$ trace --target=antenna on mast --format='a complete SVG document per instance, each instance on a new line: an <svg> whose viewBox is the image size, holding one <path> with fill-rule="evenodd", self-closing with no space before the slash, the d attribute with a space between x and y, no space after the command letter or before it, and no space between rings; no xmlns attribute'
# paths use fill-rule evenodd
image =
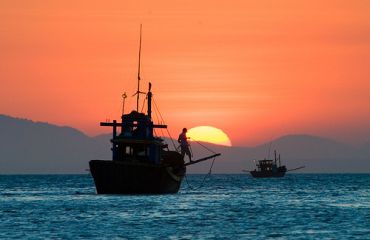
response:
<svg viewBox="0 0 370 240"><path fill-rule="evenodd" d="M140 91L140 79L141 81L140 75L141 59L141 50L142 34L142 24L140 24L140 33L139 50L139 57L138 68L138 72L137 81L138 79L137 86L137 90L135 94L133 96L137 95L137 112L139 112L139 95L141 94L145 94L145 93Z"/></svg>

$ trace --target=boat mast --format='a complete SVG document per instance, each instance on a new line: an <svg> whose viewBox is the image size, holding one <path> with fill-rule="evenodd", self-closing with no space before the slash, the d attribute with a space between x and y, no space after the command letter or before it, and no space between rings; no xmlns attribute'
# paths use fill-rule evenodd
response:
<svg viewBox="0 0 370 240"><path fill-rule="evenodd" d="M137 81L138 79L137 86L137 90L135 94L133 95L137 95L137 112L139 112L139 95L143 93L144 92L140 92L140 79L141 81L140 75L141 59L141 50L142 34L142 24L140 24L140 33L139 50L139 57L138 68L138 72Z"/></svg>
<svg viewBox="0 0 370 240"><path fill-rule="evenodd" d="M280 153L279 155L279 168L281 166Z"/></svg>
<svg viewBox="0 0 370 240"><path fill-rule="evenodd" d="M152 99L151 84L149 81L149 89L147 95L148 101L147 114L149 119L151 119L152 107L151 103Z"/></svg>

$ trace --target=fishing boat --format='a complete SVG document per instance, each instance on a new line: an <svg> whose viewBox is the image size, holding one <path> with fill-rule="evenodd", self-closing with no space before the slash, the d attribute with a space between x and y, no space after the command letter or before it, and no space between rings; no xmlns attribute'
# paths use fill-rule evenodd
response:
<svg viewBox="0 0 370 240"><path fill-rule="evenodd" d="M156 136L154 130L158 128L160 129L167 128L167 125L161 124L154 124L152 117L152 86L149 82L148 93L140 92L140 67L141 45L141 27L140 30L139 62L136 97L137 103L137 108L128 114L124 114L124 106L126 94L123 95L123 106L121 122L113 121L101 122L99 126L107 126L112 127L112 160L92 160L89 162L90 172L94 180L96 190L98 194L163 194L176 193L180 190L181 183L186 173L186 167L193 164L217 157L219 153L193 161L185 163L182 155L176 150L170 150L163 138ZM139 95L146 94L147 109L147 113L139 112Z"/></svg>
<svg viewBox="0 0 370 240"><path fill-rule="evenodd" d="M277 157L276 150L274 151L275 155L275 159L274 160L270 159L258 160L258 162L256 165L257 169L250 171L250 173L253 177L258 178L279 177L283 177L287 171L287 170L286 166L282 165L281 166L280 153L278 159Z"/></svg>
<svg viewBox="0 0 370 240"><path fill-rule="evenodd" d="M281 165L281 161L280 154L277 158L277 153L275 149L274 153L274 157L275 156L273 160L271 159L258 160L257 164L256 165L257 169L250 171L250 174L255 178L263 178L280 177L284 177L286 172L288 171L292 171L304 168L304 166L299 167L294 169L287 170L286 166L285 165Z"/></svg>

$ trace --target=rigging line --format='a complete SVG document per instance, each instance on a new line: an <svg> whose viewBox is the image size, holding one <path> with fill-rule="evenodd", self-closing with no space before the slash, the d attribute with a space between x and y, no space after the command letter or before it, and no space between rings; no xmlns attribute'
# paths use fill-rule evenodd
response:
<svg viewBox="0 0 370 240"><path fill-rule="evenodd" d="M154 108L154 112L158 122L158 124L160 120L158 116L157 109L158 108ZM153 100L153 97L152 98Z"/></svg>
<svg viewBox="0 0 370 240"><path fill-rule="evenodd" d="M160 131L161 131L162 136L165 136L165 134L163 130L163 128L160 128ZM157 119L160 119L157 117ZM162 124L161 122L160 124ZM159 120L158 120L159 121Z"/></svg>
<svg viewBox="0 0 370 240"><path fill-rule="evenodd" d="M160 122L160 119L158 115L158 110L155 106L154 108L153 111L159 124L162 124L162 122ZM165 135L162 128L160 129L162 136L166 136ZM152 98L153 100L153 97Z"/></svg>
<svg viewBox="0 0 370 240"><path fill-rule="evenodd" d="M268 158L266 159L270 159L270 155L272 142L271 140L269 147L268 154Z"/></svg>
<svg viewBox="0 0 370 240"><path fill-rule="evenodd" d="M167 127L166 130L168 134L173 145L175 151L179 152L179 150L176 146L172 137Z"/></svg>
<svg viewBox="0 0 370 240"><path fill-rule="evenodd" d="M216 157L214 157L212 163L208 172L203 178L203 179L200 185L196 188L192 187L189 183L187 178L187 174L185 175L186 181L190 189L194 190L201 189L199 188L203 187L204 184L206 179L211 176L212 170Z"/></svg>
<svg viewBox="0 0 370 240"><path fill-rule="evenodd" d="M195 187L191 185L190 184L187 177L187 173L185 176L185 178L186 182L189 188L189 189L193 190L197 190L204 186L204 184L206 179L209 175L210 174L206 174L203 178L200 184L196 187Z"/></svg>
<svg viewBox="0 0 370 240"><path fill-rule="evenodd" d="M214 167L214 164L216 157L214 157L208 173L204 176L202 181L200 185L199 186L195 188L190 185L187 178L187 174L185 174L185 179L187 184L189 188L189 189L194 190L201 189L199 188L203 187L204 184L206 179L211 176L213 165Z"/></svg>
<svg viewBox="0 0 370 240"><path fill-rule="evenodd" d="M143 105L141 111L142 113L143 111L145 106L146 98L144 98Z"/></svg>
<svg viewBox="0 0 370 240"><path fill-rule="evenodd" d="M216 157L214 157L210 168L209 170L209 174L208 172L209 176L212 172L212 170Z"/></svg>
<svg viewBox="0 0 370 240"><path fill-rule="evenodd" d="M157 138L158 134L156 132L155 128L153 128L154 134Z"/></svg>
<svg viewBox="0 0 370 240"><path fill-rule="evenodd" d="M195 139L193 138L190 139L192 140L200 145L209 151L215 154L217 153L215 152L201 143Z"/></svg>
<svg viewBox="0 0 370 240"><path fill-rule="evenodd" d="M162 136L166 136L165 135L162 128L160 129L161 131Z"/></svg>
<svg viewBox="0 0 370 240"><path fill-rule="evenodd" d="M157 110L161 118L161 120L164 124L164 120L162 115L158 107L154 98L153 96L153 100L155 108L157 108Z"/></svg>
<svg viewBox="0 0 370 240"><path fill-rule="evenodd" d="M161 113L159 110L159 109L154 98L154 96L152 97L155 109L157 110L161 118L162 124L166 123L165 122ZM167 127L166 130L168 134L168 136L169 136L172 143L175 151L179 152L179 150L177 149L173 139Z"/></svg>
<svg viewBox="0 0 370 240"><path fill-rule="evenodd" d="M154 98L153 99L154 105L158 112L161 118L162 122L164 122L161 112L160 112L158 107ZM202 144L198 141L195 138L194 141L199 144L206 149L211 152L215 154L217 152L215 152ZM176 150L176 148L174 142L171 136L170 137L170 133L169 135L173 144ZM167 131L169 134L168 128Z"/></svg>
<svg viewBox="0 0 370 240"><path fill-rule="evenodd" d="M155 110L152 112L154 112L156 119L157 117L157 121L160 125L160 120L158 116L158 112L156 108L152 109ZM152 97L152 99L153 99L153 98Z"/></svg>

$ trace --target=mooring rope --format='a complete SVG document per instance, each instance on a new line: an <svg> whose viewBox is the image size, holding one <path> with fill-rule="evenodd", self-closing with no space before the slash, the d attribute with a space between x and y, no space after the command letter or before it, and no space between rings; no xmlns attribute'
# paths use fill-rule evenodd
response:
<svg viewBox="0 0 370 240"><path fill-rule="evenodd" d="M192 190L197 190L201 188L204 184L207 178L209 178L211 176L212 170L216 157L214 157L208 173L204 176L199 186L195 187L191 186L188 180L187 175L186 173L185 175L185 179L189 189Z"/></svg>
<svg viewBox="0 0 370 240"><path fill-rule="evenodd" d="M189 188L189 189L194 190L201 189L199 188L203 187L204 183L207 178L211 176L212 172L212 168L213 168L216 157L214 157L211 164L210 168L208 172L204 177L200 185L197 187L196 188L191 186L188 181L187 174L185 174L185 179L187 184ZM215 152L198 141L192 138L192 140L200 145L204 148L212 153L216 154L216 152Z"/></svg>

